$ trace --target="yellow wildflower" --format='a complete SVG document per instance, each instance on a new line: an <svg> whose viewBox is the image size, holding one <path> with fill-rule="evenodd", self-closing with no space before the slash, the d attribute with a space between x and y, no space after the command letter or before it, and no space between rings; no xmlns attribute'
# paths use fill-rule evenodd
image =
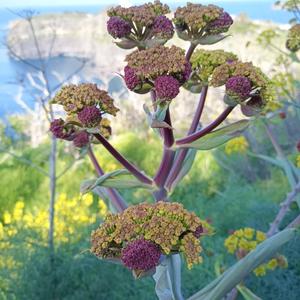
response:
<svg viewBox="0 0 300 300"><path fill-rule="evenodd" d="M225 147L225 153L228 155L230 155L234 153L245 153L247 150L249 146L248 142L244 136L240 136L240 137L235 138L228 141Z"/></svg>
<svg viewBox="0 0 300 300"><path fill-rule="evenodd" d="M0 221L0 239L2 239L4 235L4 228L2 223Z"/></svg>
<svg viewBox="0 0 300 300"><path fill-rule="evenodd" d="M247 239L251 240L253 237L254 233L254 229L250 228L244 228L244 235Z"/></svg>
<svg viewBox="0 0 300 300"><path fill-rule="evenodd" d="M265 265L261 265L254 270L255 275L259 277L262 276L266 275L266 270Z"/></svg>
<svg viewBox="0 0 300 300"><path fill-rule="evenodd" d="M266 237L265 233L264 233L260 231L256 231L256 240L259 242L261 242L265 240L266 238Z"/></svg>
<svg viewBox="0 0 300 300"><path fill-rule="evenodd" d="M271 270L274 270L278 265L278 263L276 259L271 259L267 264L267 268Z"/></svg>
<svg viewBox="0 0 300 300"><path fill-rule="evenodd" d="M82 196L82 201L85 206L90 207L88 206L92 205L93 201L93 195L91 194L86 194Z"/></svg>
<svg viewBox="0 0 300 300"><path fill-rule="evenodd" d="M7 225L11 223L12 219L11 214L7 211L5 211L4 214L3 219L3 223Z"/></svg>
<svg viewBox="0 0 300 300"><path fill-rule="evenodd" d="M238 238L236 236L232 235L230 236L225 240L224 244L227 249L229 253L233 254L236 250L238 245Z"/></svg>
<svg viewBox="0 0 300 300"><path fill-rule="evenodd" d="M244 236L244 232L243 229L238 229L240 230L236 230L234 233L234 235L240 238Z"/></svg>

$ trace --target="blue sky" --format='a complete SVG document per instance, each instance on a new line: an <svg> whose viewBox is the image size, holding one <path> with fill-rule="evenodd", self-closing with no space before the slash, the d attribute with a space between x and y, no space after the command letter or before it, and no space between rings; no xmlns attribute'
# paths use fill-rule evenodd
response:
<svg viewBox="0 0 300 300"><path fill-rule="evenodd" d="M126 2L123 0L120 1L118 0L66 0L0 0L0 7L11 7L16 6L14 7L35 6L51 6L84 5L99 5L112 4L116 4L120 2ZM170 2L174 3L179 2L184 2L184 0L174 0L170 1L166 0L162 0L162 2L166 3ZM149 2L147 1L135 0L131 0L130 3L134 3ZM197 1L189 0L189 2L211 2L208 0L199 0ZM230 1L242 2L245 0L221 0L221 2ZM259 2L273 2L275 1L269 0L253 0ZM214 0L213 2L219 2L218 0Z"/></svg>

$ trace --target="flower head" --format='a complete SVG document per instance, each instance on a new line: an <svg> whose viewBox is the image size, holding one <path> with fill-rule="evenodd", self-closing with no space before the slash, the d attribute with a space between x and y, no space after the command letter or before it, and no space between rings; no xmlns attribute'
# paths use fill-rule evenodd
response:
<svg viewBox="0 0 300 300"><path fill-rule="evenodd" d="M231 101L230 105L235 105L241 103L246 97L250 100L243 102L242 109L248 110L255 113L260 112L265 107L268 102L272 102L274 98L273 90L271 82L265 74L251 63L244 63L237 61L226 63L221 65L215 69L212 75L211 83L215 88L226 84L226 93Z"/></svg>
<svg viewBox="0 0 300 300"><path fill-rule="evenodd" d="M125 248L122 249L121 255L121 259L125 266L126 266L130 269L135 270L140 270L147 271L153 268L158 264L161 254L161 252L158 245L157 245L152 242L142 239L138 239L127 244Z"/></svg>
<svg viewBox="0 0 300 300"><path fill-rule="evenodd" d="M195 74L195 76L191 79L201 84L209 84L213 73L216 68L228 62L232 63L238 59L236 55L230 52L226 52L222 50L209 50L199 49L194 52L191 58L192 68Z"/></svg>
<svg viewBox="0 0 300 300"><path fill-rule="evenodd" d="M155 17L152 27L152 33L154 36L166 39L170 39L172 38L174 34L174 30L172 22L166 16L162 15Z"/></svg>
<svg viewBox="0 0 300 300"><path fill-rule="evenodd" d="M51 102L57 104L63 105L65 111L69 114L77 113L87 106L98 106L102 113L107 113L115 116L118 110L114 105L113 100L106 91L99 89L96 84L88 83L84 83L76 85L74 84L67 85L61 88L61 89L54 97Z"/></svg>
<svg viewBox="0 0 300 300"><path fill-rule="evenodd" d="M80 131L76 133L74 138L73 141L75 147L81 148L87 146L87 145L89 142L89 134L85 131Z"/></svg>
<svg viewBox="0 0 300 300"><path fill-rule="evenodd" d="M170 47L158 46L147 49L139 51L137 50L127 56L126 59L130 72L131 72L129 77L135 78L132 80L135 84L138 82L137 77L140 81L152 84L157 77L165 75L170 75L177 79L179 82L183 82L186 78L189 72L189 67L185 58L184 50L180 48L175 46Z"/></svg>
<svg viewBox="0 0 300 300"><path fill-rule="evenodd" d="M107 30L110 35L115 38L121 38L125 37L129 35L131 31L131 27L129 23L123 19L117 16L111 16L107 22Z"/></svg>
<svg viewBox="0 0 300 300"><path fill-rule="evenodd" d="M213 5L205 5L199 4L187 3L186 6L177 8L173 20L178 33L179 37L185 39L185 40L200 41L201 38L212 34L217 34L222 33L227 31L232 24L232 20L228 13L224 12L223 8Z"/></svg>
<svg viewBox="0 0 300 300"><path fill-rule="evenodd" d="M208 29L208 30L210 33L217 34L225 32L227 32L229 28L233 23L233 19L231 17L227 12L223 12L218 18L210 23L209 22Z"/></svg>
<svg viewBox="0 0 300 300"><path fill-rule="evenodd" d="M89 127L96 127L99 123L101 120L101 111L95 106L86 106L79 112L77 116L80 121L84 126Z"/></svg>
<svg viewBox="0 0 300 300"><path fill-rule="evenodd" d="M161 100L171 100L176 97L179 93L179 89L180 85L177 79L169 75L163 75L165 76L160 76L155 79L154 85L157 97Z"/></svg>
<svg viewBox="0 0 300 300"><path fill-rule="evenodd" d="M136 74L133 68L129 67L130 66L125 66L124 71L124 78L126 85L129 88L127 89L133 90L142 82Z"/></svg>
<svg viewBox="0 0 300 300"><path fill-rule="evenodd" d="M201 236L209 233L210 226L205 222L200 220L196 215L185 210L181 204L177 203L158 202L154 204L144 203L130 207L121 213L113 215L108 215L104 222L97 230L92 233L92 252L100 257L107 258L121 258L128 267L139 267L133 263L143 263L138 260L145 256L149 248L154 256L146 264L151 265L158 263L158 254L169 255L171 251L176 253L181 252L185 255L189 268L192 264L202 262L198 255L201 251L200 242L198 237L201 225L203 229ZM140 248L143 253L137 253ZM133 260L136 256L136 261Z"/></svg>
<svg viewBox="0 0 300 300"><path fill-rule="evenodd" d="M170 12L169 6L163 4L159 1L154 1L154 3L149 3L137 6L133 6L126 8L121 6L117 6L112 8L107 12L108 16L113 17L111 16L116 16L124 20L129 22L133 22L140 27L147 26L152 26L157 16L166 14Z"/></svg>
<svg viewBox="0 0 300 300"><path fill-rule="evenodd" d="M288 36L286 44L287 49L288 49L292 52L297 52L300 48L300 24L297 24L293 26L289 29Z"/></svg>
<svg viewBox="0 0 300 300"><path fill-rule="evenodd" d="M51 122L50 126L50 130L55 137L61 139L67 139L65 140L71 139L74 132L74 127L72 126L66 126L64 120L60 119L55 119Z"/></svg>
<svg viewBox="0 0 300 300"><path fill-rule="evenodd" d="M229 98L236 100L239 102L241 102L247 99L250 95L252 87L251 86L251 82L247 77L238 75L236 76L230 77L227 81L225 85L226 89L226 93Z"/></svg>

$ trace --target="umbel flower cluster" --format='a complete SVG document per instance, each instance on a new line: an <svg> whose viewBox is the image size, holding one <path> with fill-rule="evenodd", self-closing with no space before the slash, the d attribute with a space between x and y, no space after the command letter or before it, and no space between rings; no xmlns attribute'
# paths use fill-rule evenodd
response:
<svg viewBox="0 0 300 300"><path fill-rule="evenodd" d="M120 259L124 265L133 270L147 271L158 265L163 255L167 255L175 253L183 253L186 259L188 267L191 268L193 264L201 263L203 259L199 255L202 249L200 245L200 237L209 233L210 229L208 224L204 221L200 220L195 214L185 210L181 204L165 202L160 201L154 204L150 204L144 203L130 207L121 213L115 214L109 214L97 230L92 233L92 247L91 251L97 256L101 258L114 259Z"/></svg>
<svg viewBox="0 0 300 300"><path fill-rule="evenodd" d="M209 50L199 49L194 52L191 58L192 72L188 82L183 86L192 92L199 93L202 87L210 84L212 75L215 69L223 64L232 62L238 60L237 56L230 52L226 52L223 50Z"/></svg>
<svg viewBox="0 0 300 300"><path fill-rule="evenodd" d="M296 51L300 50L300 24L296 24L290 28L288 34L288 36L286 44L287 49L288 49L292 52L298 52Z"/></svg>
<svg viewBox="0 0 300 300"><path fill-rule="evenodd" d="M150 45L155 44L163 44L168 40L172 38L174 33L174 29L171 20L166 17L165 14L170 13L169 7L160 3L160 1L156 1L153 3L149 3L138 6L132 6L128 8L118 6L110 9L107 13L110 18L107 22L107 29L109 34L116 39L122 39L122 42L116 44L122 47L128 49L136 47L141 48L145 48Z"/></svg>
<svg viewBox="0 0 300 300"><path fill-rule="evenodd" d="M217 6L213 5L203 5L199 4L187 3L186 7L181 7L177 8L173 21L175 25L178 35L183 39L192 41L195 43L201 43L201 37L204 44L205 44L205 39L202 38L212 35L216 35L227 32L233 23L231 16L221 8ZM214 43L213 39L210 43Z"/></svg>
<svg viewBox="0 0 300 300"><path fill-rule="evenodd" d="M92 128L96 128L104 137L108 138L111 133L110 121L102 115L109 114L115 116L119 109L114 106L113 100L106 91L99 89L96 84L86 83L76 85L72 84L63 87L54 97L51 102L54 104L62 105L67 115L66 120L60 119L56 119L51 123L50 130L56 138L72 141L76 147L82 147L88 144L90 136L86 129Z"/></svg>
<svg viewBox="0 0 300 300"><path fill-rule="evenodd" d="M161 46L157 46L149 49L139 51L137 50L126 56L127 65L124 70L124 77L126 85L129 89L138 93L144 93L149 92L153 87L159 100L170 101L178 95L180 86L189 78L191 71L190 63L186 60L184 50L175 46L169 47Z"/></svg>
<svg viewBox="0 0 300 300"><path fill-rule="evenodd" d="M224 100L228 105L233 106L241 104L243 113L248 116L250 116L263 110L268 102L274 101L273 91L271 82L265 74L257 67L253 66L253 64L249 62L244 63L239 61L230 61L216 68L213 72L211 82L212 86L217 87L225 85L226 90Z"/></svg>
<svg viewBox="0 0 300 300"><path fill-rule="evenodd" d="M225 241L224 244L230 254L235 254L238 260L247 255L248 253L257 247L257 245L264 241L266 239L266 235L263 231L255 230L252 228L245 228L234 231ZM283 268L287 268L287 261L285 257L281 255L277 254L274 258L263 264L262 264L253 271L256 276L262 276L266 275L267 270L274 270L278 267Z"/></svg>

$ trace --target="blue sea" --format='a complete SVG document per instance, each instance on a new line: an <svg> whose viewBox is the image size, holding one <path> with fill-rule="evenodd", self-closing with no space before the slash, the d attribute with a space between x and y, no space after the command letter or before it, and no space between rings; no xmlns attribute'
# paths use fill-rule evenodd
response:
<svg viewBox="0 0 300 300"><path fill-rule="evenodd" d="M14 101L14 97L18 90L18 83L16 82L16 78L21 77L28 67L21 63L13 60L8 57L4 44L8 23L18 17L14 13L22 10L22 7L18 8L13 7L11 12L10 7L1 7L1 2L0 5L0 83L0 118L4 119L10 114L23 111ZM246 1L211 1L210 3L219 5L231 14L236 15L243 13L247 14L250 18L258 20L270 20L274 22L285 24L287 24L292 15L284 11L274 10L272 6L274 2L269 0L263 1L256 0L252 1L244 0ZM46 13L57 13L70 11L96 13L105 9L106 8L102 5L98 6L69 6L47 7L43 6L37 7L26 7L26 9L31 9L41 14ZM51 59L50 64L50 69L60 68L61 73L62 72L69 67L69 65L73 63L71 58L62 58L60 57ZM27 103L31 106L34 104L33 97L38 93L34 89L25 93L24 97ZM184 1L183 3L170 4L171 8L176 8L177 6L184 5Z"/></svg>

